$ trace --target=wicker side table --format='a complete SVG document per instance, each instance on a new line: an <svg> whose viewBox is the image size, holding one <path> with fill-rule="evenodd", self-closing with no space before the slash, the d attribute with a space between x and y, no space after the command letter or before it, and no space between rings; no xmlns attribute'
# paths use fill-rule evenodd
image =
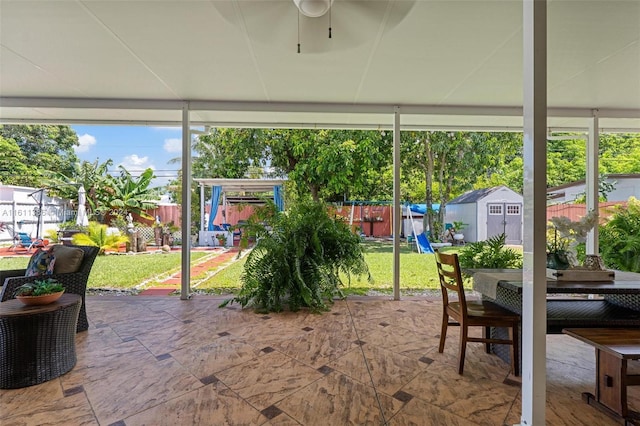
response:
<svg viewBox="0 0 640 426"><path fill-rule="evenodd" d="M81 296L74 294L64 294L56 302L41 306L26 306L14 299L0 303L0 388L5 389L26 387L53 379L71 370L76 365L75 337L77 323L81 305Z"/></svg>

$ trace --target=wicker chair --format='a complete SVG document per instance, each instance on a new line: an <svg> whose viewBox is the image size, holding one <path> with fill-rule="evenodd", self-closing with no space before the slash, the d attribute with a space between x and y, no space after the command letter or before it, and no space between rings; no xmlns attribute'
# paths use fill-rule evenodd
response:
<svg viewBox="0 0 640 426"><path fill-rule="evenodd" d="M77 332L88 330L88 322L86 312L85 296L88 278L95 259L99 251L99 247L87 246L73 246L84 250L84 255L78 272L48 275L45 277L54 279L64 286L66 293L77 294L82 297L82 303L77 328ZM33 282L34 277L25 277L25 269L19 270L8 270L0 271L0 283L4 283L0 295L0 302L15 298L14 294L17 288L26 283Z"/></svg>

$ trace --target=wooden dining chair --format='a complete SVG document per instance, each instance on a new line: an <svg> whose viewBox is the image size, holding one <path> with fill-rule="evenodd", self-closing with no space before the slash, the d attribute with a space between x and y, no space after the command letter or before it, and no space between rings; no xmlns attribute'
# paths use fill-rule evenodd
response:
<svg viewBox="0 0 640 426"><path fill-rule="evenodd" d="M435 255L443 302L442 326L439 347L439 352L443 353L448 326L453 325L460 326L459 368L458 373L463 374L466 349L467 342L477 342L484 343L486 352L490 354L490 344L503 344L510 345L511 370L515 376L519 376L519 326L521 319L519 315L488 301L467 301L465 296L458 258L458 254L445 254L436 250ZM504 327L509 329L509 339L490 338L490 327ZM469 327L483 327L483 337L469 337ZM450 300L453 294L457 295L457 300Z"/></svg>

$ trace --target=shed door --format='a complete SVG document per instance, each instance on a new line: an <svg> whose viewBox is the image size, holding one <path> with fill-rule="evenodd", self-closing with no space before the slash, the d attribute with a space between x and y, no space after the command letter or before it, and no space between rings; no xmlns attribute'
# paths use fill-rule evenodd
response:
<svg viewBox="0 0 640 426"><path fill-rule="evenodd" d="M487 221L487 239L504 233L506 233L506 244L522 244L522 204L518 203L487 203L488 210Z"/></svg>
<svg viewBox="0 0 640 426"><path fill-rule="evenodd" d="M501 234L505 232L505 220L504 203L490 203L486 205L488 210L487 219L487 239L488 239Z"/></svg>

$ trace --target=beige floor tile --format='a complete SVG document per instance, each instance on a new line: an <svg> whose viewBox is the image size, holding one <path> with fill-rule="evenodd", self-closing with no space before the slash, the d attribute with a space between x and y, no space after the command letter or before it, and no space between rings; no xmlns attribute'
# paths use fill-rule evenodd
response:
<svg viewBox="0 0 640 426"><path fill-rule="evenodd" d="M200 347L205 343L210 343L221 337L220 336L195 323L189 323L187 324L172 325L165 327L162 323L154 330L135 336L135 338L153 354L157 356L181 349L186 348Z"/></svg>
<svg viewBox="0 0 640 426"><path fill-rule="evenodd" d="M261 353L260 349L243 342L224 337L222 337L206 345L198 347L190 347L171 352L171 356L192 374L196 377L201 378L215 374L223 370L234 367L256 358Z"/></svg>
<svg viewBox="0 0 640 426"><path fill-rule="evenodd" d="M320 372L289 357L277 351L273 350L241 365L224 370L216 374L217 378L248 402L260 410L264 409L276 403L290 394L295 393L310 383L317 380L323 376Z"/></svg>
<svg viewBox="0 0 640 426"><path fill-rule="evenodd" d="M389 395L393 395L429 365L403 355L397 354L389 350L364 344L361 348L354 349L328 366L362 383L373 386L380 391ZM363 361L363 352L367 362Z"/></svg>
<svg viewBox="0 0 640 426"><path fill-rule="evenodd" d="M187 393L143 411L124 420L127 426L146 425L164 425L168 426L181 425L260 425L265 423L269 420L253 407L237 397L237 395L222 384L218 382Z"/></svg>
<svg viewBox="0 0 640 426"><path fill-rule="evenodd" d="M24 425L98 425L91 406L84 391L67 397L46 399L42 395L38 398L25 400L18 404L14 401L8 405L0 404L0 422L3 426ZM54 383L59 387L56 379L49 383ZM2 394L1 398L5 398Z"/></svg>
<svg viewBox="0 0 640 426"><path fill-rule="evenodd" d="M459 375L456 369L448 365L432 363L426 370L420 373L401 390L437 407L479 424L502 424L510 410L515 397L519 392L519 387L511 386L485 378L474 376L471 372L467 372L463 375Z"/></svg>
<svg viewBox="0 0 640 426"><path fill-rule="evenodd" d="M376 394L373 387L361 383L337 372L331 372L324 377L277 403L277 407L302 424L310 426L341 425L383 425L386 419L390 418L404 405L401 401L384 394Z"/></svg>
<svg viewBox="0 0 640 426"><path fill-rule="evenodd" d="M97 381L93 381L84 385L84 389L90 399L97 418L101 424L109 424L123 419L131 415L204 386L202 382L186 371L172 357L158 362L151 354L138 357L138 361L127 366L123 365L117 370Z"/></svg>
<svg viewBox="0 0 640 426"><path fill-rule="evenodd" d="M388 426L437 426L441 425L454 426L476 426L477 423L469 421L454 414L417 398L413 398L395 415L388 421Z"/></svg>
<svg viewBox="0 0 640 426"><path fill-rule="evenodd" d="M347 332L337 332L319 329L310 331L306 334L274 344L273 347L293 358L316 369L328 364L341 357L358 345L355 342L359 339L354 330Z"/></svg>
<svg viewBox="0 0 640 426"><path fill-rule="evenodd" d="M389 324L386 327L374 329L363 338L367 345L384 348L396 353L408 356L412 358L419 359L435 349L437 350L439 342L439 338L435 337L431 334L422 332L423 328L418 329L419 331L413 331L405 328L397 327Z"/></svg>

